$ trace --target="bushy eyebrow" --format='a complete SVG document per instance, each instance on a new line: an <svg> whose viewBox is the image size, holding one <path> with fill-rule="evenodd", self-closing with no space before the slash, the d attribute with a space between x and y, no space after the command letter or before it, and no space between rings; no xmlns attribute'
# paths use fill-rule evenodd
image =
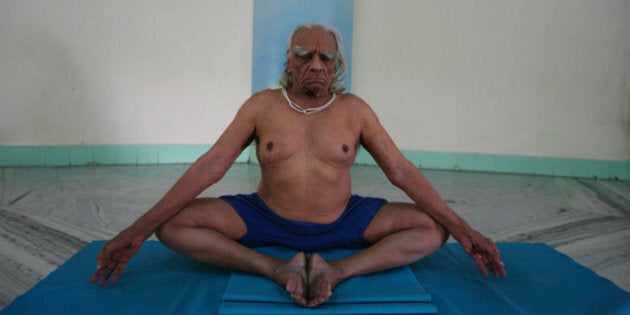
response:
<svg viewBox="0 0 630 315"><path fill-rule="evenodd" d="M314 51L303 47L298 45L295 45L293 49L294 53L299 57L311 57L314 53ZM321 51L320 55L331 60L336 58L337 56L337 52L335 51Z"/></svg>

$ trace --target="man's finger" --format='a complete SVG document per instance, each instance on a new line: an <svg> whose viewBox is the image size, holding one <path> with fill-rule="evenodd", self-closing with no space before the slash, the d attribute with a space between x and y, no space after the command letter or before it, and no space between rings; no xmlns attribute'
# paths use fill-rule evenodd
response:
<svg viewBox="0 0 630 315"><path fill-rule="evenodd" d="M485 267L480 256L475 255L473 258L478 268L483 275L484 277L488 275Z"/></svg>
<svg viewBox="0 0 630 315"><path fill-rule="evenodd" d="M109 278L116 268L116 264L115 262L111 262L104 270L104 274L101 280L100 285L105 285L107 282Z"/></svg>
<svg viewBox="0 0 630 315"><path fill-rule="evenodd" d="M506 272L504 267L505 265L503 261L501 260L501 256L500 252L496 246L497 245L493 245L493 250L491 260L496 271L498 275L505 276L506 276Z"/></svg>
<svg viewBox="0 0 630 315"><path fill-rule="evenodd" d="M91 283L93 283L97 282L100 278L103 272L103 267L102 267L99 265L96 270L91 279Z"/></svg>
<svg viewBox="0 0 630 315"><path fill-rule="evenodd" d="M493 259L488 265L490 269L495 277L503 276L507 275L506 274L504 267L504 262L499 259Z"/></svg>
<svg viewBox="0 0 630 315"><path fill-rule="evenodd" d="M485 269L489 271L492 275L496 277L498 276L498 272L495 267L494 263L490 260L489 260L487 256L484 255L482 259L480 260L485 267ZM485 272L484 275L485 276L486 276Z"/></svg>
<svg viewBox="0 0 630 315"><path fill-rule="evenodd" d="M116 267L116 271L110 281L110 283L114 284L118 280L126 265L126 263L121 263Z"/></svg>
<svg viewBox="0 0 630 315"><path fill-rule="evenodd" d="M498 265L493 262L489 262L488 265L488 270L489 268L491 272L495 278L499 276Z"/></svg>
<svg viewBox="0 0 630 315"><path fill-rule="evenodd" d="M503 261L498 261L500 262L496 265L498 266L498 271L500 275L504 276L508 275L507 274L505 270L505 263L504 265Z"/></svg>

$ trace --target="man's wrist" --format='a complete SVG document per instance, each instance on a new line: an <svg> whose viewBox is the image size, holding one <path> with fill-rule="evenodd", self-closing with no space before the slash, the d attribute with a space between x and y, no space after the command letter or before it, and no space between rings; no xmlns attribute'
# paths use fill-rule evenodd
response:
<svg viewBox="0 0 630 315"><path fill-rule="evenodd" d="M126 229L126 232L130 234L133 237L140 237L144 240L148 239L155 231L158 228L154 228L149 224L144 223L140 220L138 220Z"/></svg>

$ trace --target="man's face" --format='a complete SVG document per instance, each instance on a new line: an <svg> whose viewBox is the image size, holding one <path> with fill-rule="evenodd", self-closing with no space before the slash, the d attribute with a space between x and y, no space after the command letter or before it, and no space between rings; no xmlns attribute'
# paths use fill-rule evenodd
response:
<svg viewBox="0 0 630 315"><path fill-rule="evenodd" d="M335 40L331 33L319 28L301 29L294 36L287 64L287 71L291 75L293 82L293 87L304 93L316 95L323 91L328 91L333 79L335 63L337 56L337 49Z"/></svg>

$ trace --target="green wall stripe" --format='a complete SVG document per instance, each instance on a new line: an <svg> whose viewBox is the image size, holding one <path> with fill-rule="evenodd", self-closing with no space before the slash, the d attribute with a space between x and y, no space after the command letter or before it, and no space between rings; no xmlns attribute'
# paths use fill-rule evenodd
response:
<svg viewBox="0 0 630 315"><path fill-rule="evenodd" d="M464 153L412 151L407 150L402 153L415 165L423 169L489 172L557 176L590 178L630 180L630 161L611 161L542 157ZM103 146L0 146L0 167L31 166L64 166L109 165L160 164L192 163L212 146L209 145L107 145ZM255 148L252 144L237 158L236 163L257 163ZM362 165L377 165L368 152L361 148L354 163Z"/></svg>
<svg viewBox="0 0 630 315"><path fill-rule="evenodd" d="M420 168L425 169L506 173L554 176L589 178L630 180L630 161L612 161L577 159L542 157L486 154L437 152L415 151L403 151L404 155L414 164ZM376 163L366 150L361 149L358 154L355 163L365 165L376 165Z"/></svg>
<svg viewBox="0 0 630 315"><path fill-rule="evenodd" d="M123 165L146 164L159 164L192 163L212 146L209 145L105 145L101 146L0 146L0 167L5 166L73 166L96 165ZM243 163L249 161L249 152L244 152L238 157L237 162Z"/></svg>

